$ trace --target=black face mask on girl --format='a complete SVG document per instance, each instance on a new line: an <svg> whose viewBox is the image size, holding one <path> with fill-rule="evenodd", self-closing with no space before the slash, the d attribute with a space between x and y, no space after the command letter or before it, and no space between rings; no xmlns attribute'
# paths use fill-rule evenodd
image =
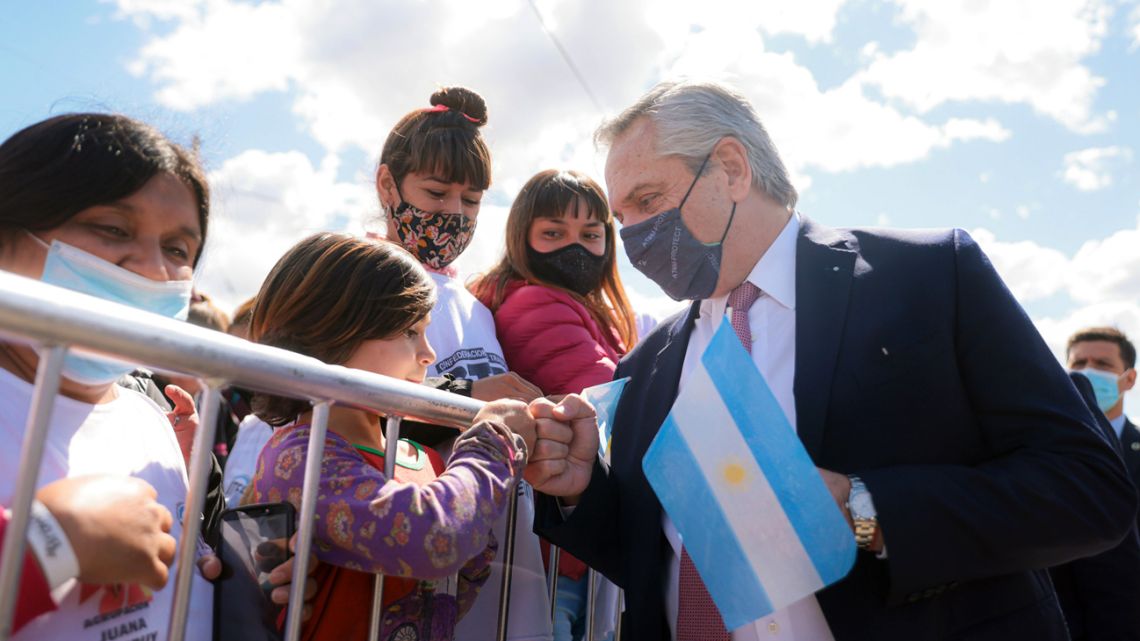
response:
<svg viewBox="0 0 1140 641"><path fill-rule="evenodd" d="M595 255L580 244L575 243L550 252L543 253L535 250L528 244L526 248L528 262L534 274L542 279L584 296L600 287L606 266L607 257Z"/></svg>

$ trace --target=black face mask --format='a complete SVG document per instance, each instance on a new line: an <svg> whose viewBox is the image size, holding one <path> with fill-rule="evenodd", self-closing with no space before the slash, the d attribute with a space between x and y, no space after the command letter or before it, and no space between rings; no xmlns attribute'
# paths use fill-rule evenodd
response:
<svg viewBox="0 0 1140 641"><path fill-rule="evenodd" d="M548 253L542 253L535 250L528 244L526 248L528 261L535 275L547 281L584 296L600 287L606 264L606 255L599 256L592 253L580 244L575 243Z"/></svg>

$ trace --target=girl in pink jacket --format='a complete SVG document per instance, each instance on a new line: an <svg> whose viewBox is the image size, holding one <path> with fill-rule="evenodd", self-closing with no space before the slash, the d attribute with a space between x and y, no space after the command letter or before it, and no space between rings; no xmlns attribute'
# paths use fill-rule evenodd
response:
<svg viewBox="0 0 1140 641"><path fill-rule="evenodd" d="M571 170L545 170L528 180L511 207L506 228L506 253L495 267L470 285L473 292L494 314L497 335L511 369L550 395L578 393L587 387L610 381L621 357L633 346L637 336L635 316L621 282L616 263L616 229L601 187L586 175ZM586 565L563 551L559 563L559 581L554 630L556 641L567 641L580 637L585 618Z"/></svg>

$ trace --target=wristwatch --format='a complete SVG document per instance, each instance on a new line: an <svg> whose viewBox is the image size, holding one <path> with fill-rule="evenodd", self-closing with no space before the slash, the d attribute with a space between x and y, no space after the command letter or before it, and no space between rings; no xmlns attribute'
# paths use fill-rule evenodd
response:
<svg viewBox="0 0 1140 641"><path fill-rule="evenodd" d="M852 518L854 526L855 539L858 549L867 550L874 539L877 528L877 517L870 493L863 482L858 476L850 475L851 488L848 497L847 508Z"/></svg>

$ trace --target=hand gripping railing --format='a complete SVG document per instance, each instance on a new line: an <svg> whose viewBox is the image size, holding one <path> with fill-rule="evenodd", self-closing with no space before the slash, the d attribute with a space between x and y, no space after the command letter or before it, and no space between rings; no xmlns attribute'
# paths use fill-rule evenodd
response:
<svg viewBox="0 0 1140 641"><path fill-rule="evenodd" d="M229 384L312 400L314 409L303 491L286 638L293 641L299 637L301 606L312 540L316 493L331 402L372 409L389 416L402 416L463 429L468 426L482 405L480 401L362 371L322 363L316 359L246 341L0 271L0 335L40 345L40 361L11 504L10 526L0 554L0 641L9 639L22 564L26 528L64 355L69 348L115 356L144 365L199 376L208 384L200 408L200 427L195 435L174 587L174 602L169 631L171 641L184 639L196 545L209 471L209 455L219 403L218 388Z"/></svg>

